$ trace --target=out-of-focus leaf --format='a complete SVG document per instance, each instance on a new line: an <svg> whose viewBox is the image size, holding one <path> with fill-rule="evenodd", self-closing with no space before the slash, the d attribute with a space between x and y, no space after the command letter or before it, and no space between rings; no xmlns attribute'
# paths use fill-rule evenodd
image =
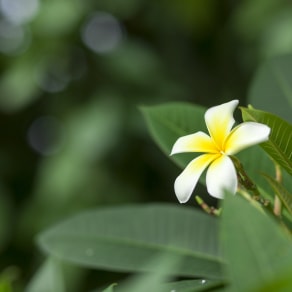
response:
<svg viewBox="0 0 292 292"><path fill-rule="evenodd" d="M34 32L42 37L51 37L62 36L72 31L78 23L83 17L86 10L86 6L83 2L74 0L70 1L66 0L53 0L49 1L42 1L40 11L34 21L33 26Z"/></svg>
<svg viewBox="0 0 292 292"><path fill-rule="evenodd" d="M112 284L101 292L114 292L115 291L114 287L118 285L115 283L113 284Z"/></svg>
<svg viewBox="0 0 292 292"><path fill-rule="evenodd" d="M34 75L33 69L35 60L29 59L27 60L19 61L13 64L2 76L0 83L0 107L5 111L16 111L21 109L39 97L39 92L40 92L34 79Z"/></svg>
<svg viewBox="0 0 292 292"><path fill-rule="evenodd" d="M111 75L116 78L117 82L129 83L131 86L136 85L145 85L151 86L156 85L161 83L162 77L162 66L161 61L159 58L151 48L139 43L140 42L127 41L122 44L114 51L110 54L105 56L100 60L103 65L105 70Z"/></svg>
<svg viewBox="0 0 292 292"><path fill-rule="evenodd" d="M259 38L267 26L271 18L275 16L277 12L283 9L283 1L267 0L260 0L256 1L248 0L239 3L236 7L232 16L233 26L243 39L247 41L251 41L257 38Z"/></svg>
<svg viewBox="0 0 292 292"><path fill-rule="evenodd" d="M264 59L270 59L276 56L283 56L285 54L291 54L292 36L290 32L292 24L292 10L290 6L290 9L282 9L273 20L269 21L262 36L260 43L260 48ZM277 109L276 112L278 114Z"/></svg>
<svg viewBox="0 0 292 292"><path fill-rule="evenodd" d="M14 291L13 286L14 288L14 283L19 277L19 270L15 267L9 267L0 273L0 292L12 292Z"/></svg>
<svg viewBox="0 0 292 292"><path fill-rule="evenodd" d="M218 289L224 286L224 282L216 280L208 280L202 279L200 280L184 280L170 283L166 284L162 287L162 291L165 292L173 291L180 292L185 292L206 291L219 291Z"/></svg>
<svg viewBox="0 0 292 292"><path fill-rule="evenodd" d="M84 274L84 270L82 270L73 265L69 265L53 257L48 257L38 270L28 284L26 288L25 292L64 292L66 291L75 292L79 291L80 285L83 279Z"/></svg>
<svg viewBox="0 0 292 292"><path fill-rule="evenodd" d="M105 197L104 193L99 194L97 185L100 185L100 189L104 189L103 184L107 183L108 177L106 172L103 168L97 169L94 167L102 158L113 150L117 141L120 128L121 114L121 109L118 102L114 100L113 96L109 95L96 96L92 102L81 108L75 109L71 109L69 116L62 121L64 136L64 142L63 147L58 154L43 159L40 163L35 186L33 200L28 204L21 221L21 230L30 230L33 234L53 222L56 222L57 218L62 218L74 210L76 211L100 201ZM27 233L21 236L20 240L24 240ZM36 216L40 220L35 220Z"/></svg>
<svg viewBox="0 0 292 292"><path fill-rule="evenodd" d="M120 292L129 292L127 291L144 292L152 291L159 292L167 292L171 291L182 292L209 291L213 288L222 287L224 284L224 282L219 280L207 280L203 279L191 280L187 280L175 282L164 284L170 280L169 274L171 274L174 267L179 264L178 259L174 259L170 257L166 256L162 254L149 263L148 264L149 270L153 270L155 266L156 272L136 275L127 280L126 282L119 285L115 291Z"/></svg>
<svg viewBox="0 0 292 292"><path fill-rule="evenodd" d="M278 274L275 278L269 281L270 280L268 280L257 288L257 289L253 291L265 292L268 291L290 292L292 289L291 278L291 274L287 274L281 275L283 274Z"/></svg>
<svg viewBox="0 0 292 292"><path fill-rule="evenodd" d="M72 195L76 194L76 190L82 190L84 183L89 176L92 164L100 159L113 148L114 144L117 142L120 118L120 109L117 103L108 96L108 100L96 100L81 109L76 110L67 120L64 125L66 136L65 135L66 144L61 154L43 161L39 173L40 176L36 188L36 194L51 200L53 195L56 201L68 200Z"/></svg>
<svg viewBox="0 0 292 292"><path fill-rule="evenodd" d="M281 166L292 176L292 127L289 123L274 115L266 112L252 109L242 108L241 107L243 119L246 121L252 121L262 123L267 125L271 128L271 132L268 141L261 144L261 147Z"/></svg>
<svg viewBox="0 0 292 292"><path fill-rule="evenodd" d="M6 279L0 278L0 292L10 292L14 291L12 289L11 283Z"/></svg>
<svg viewBox="0 0 292 292"><path fill-rule="evenodd" d="M180 261L180 265L174 267L171 273L179 275L215 278L225 278L221 271L222 264L217 239L217 220L193 209L169 205L149 205L145 206L129 206L108 208L89 211L74 217L40 234L38 242L43 250L50 254L83 266L124 271L147 271L146 263L159 253L166 254L170 257Z"/></svg>
<svg viewBox="0 0 292 292"><path fill-rule="evenodd" d="M167 256L167 254L162 254L157 256L146 264L148 270L155 270L155 272L145 273L139 274L132 277L117 287L116 292L124 292L133 291L142 292L155 291L159 292L166 291L160 286L164 283L169 280L170 275L175 267L180 264L180 259Z"/></svg>
<svg viewBox="0 0 292 292"><path fill-rule="evenodd" d="M31 281L26 289L26 292L65 292L65 285L64 281L62 268L60 262L57 260L52 258L48 258L41 268L35 275Z"/></svg>
<svg viewBox="0 0 292 292"><path fill-rule="evenodd" d="M261 65L256 74L251 85L248 96L248 101L255 107L277 115L285 119L290 122L292 122L292 83L292 54L287 54L289 55L278 56L267 61Z"/></svg>
<svg viewBox="0 0 292 292"><path fill-rule="evenodd" d="M240 197L227 194L223 206L221 233L221 240L224 255L228 264L226 267L229 275L231 284L230 291L269 291L258 289L271 282L291 274L292 270L292 242L284 229L265 214ZM291 291L292 282L285 283L286 290L273 290L276 291Z"/></svg>
<svg viewBox="0 0 292 292"><path fill-rule="evenodd" d="M264 175L265 178L268 182L275 192L277 196L278 196L285 206L292 216L292 194L289 193L284 187L284 186L277 181L271 177L267 175Z"/></svg>
<svg viewBox="0 0 292 292"><path fill-rule="evenodd" d="M169 156L174 143L179 137L199 131L206 131L206 127L204 119L205 108L187 103L182 103L175 102L154 106L145 106L141 107L145 119L149 130L154 140L166 155ZM185 167L196 154L192 153L193 154L180 154L170 157L181 167Z"/></svg>

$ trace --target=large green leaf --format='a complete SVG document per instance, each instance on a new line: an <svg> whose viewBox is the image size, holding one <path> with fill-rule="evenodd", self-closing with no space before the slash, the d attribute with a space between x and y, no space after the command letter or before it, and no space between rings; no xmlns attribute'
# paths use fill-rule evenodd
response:
<svg viewBox="0 0 292 292"><path fill-rule="evenodd" d="M172 273L176 275L194 276L210 278L223 278L224 276L221 271L222 261L219 251L217 236L217 220L197 210L180 206L158 204L156 205L132 206L114 207L89 211L74 217L42 233L38 241L43 250L50 254L83 266L124 271L142 271L147 270L147 262L156 255L167 253L170 257L179 259L181 264L174 267Z"/></svg>
<svg viewBox="0 0 292 292"><path fill-rule="evenodd" d="M268 125L271 129L271 133L268 141L261 144L262 148L281 166L292 176L292 127L289 123L274 115L273 114L258 110L245 108L241 108L242 112L243 119L246 121L252 121L262 123Z"/></svg>
<svg viewBox="0 0 292 292"><path fill-rule="evenodd" d="M155 272L139 273L131 277L124 282L115 289L116 292L126 292L131 291L144 292L153 291L162 292L166 291L161 286L165 283L169 281L171 272L175 266L179 265L180 259L171 257L167 254L160 254L146 264L149 270L155 270Z"/></svg>
<svg viewBox="0 0 292 292"><path fill-rule="evenodd" d="M206 126L204 120L204 114L206 109L200 106L179 102L173 102L160 105L147 107L140 107L143 113L147 123L150 132L154 140L166 155L170 155L172 147L175 142L179 137L199 131L206 131ZM194 153L190 154L179 154L171 157L180 167L185 167L190 160L194 157Z"/></svg>
<svg viewBox="0 0 292 292"><path fill-rule="evenodd" d="M167 292L171 291L182 292L209 291L214 288L223 287L225 283L221 280L200 279L192 280L185 280L173 282L170 282L171 279L170 274L174 267L180 264L178 259L174 259L170 257L166 254L161 254L149 263L149 270L153 270L153 267L155 267L156 272L138 274L131 277L126 281L117 287L116 292L129 292L127 291L144 292L152 291L159 292Z"/></svg>
<svg viewBox="0 0 292 292"><path fill-rule="evenodd" d="M291 275L292 269L292 241L276 222L262 212L240 197L230 195L226 195L223 207L221 231L221 235L223 252L228 264L227 266L231 282L231 291L292 291L292 281L284 281L288 275ZM265 287L270 285L276 285L275 290L260 290L260 287ZM276 282L281 278L285 279L277 284ZM280 290L284 287L286 289Z"/></svg>
<svg viewBox="0 0 292 292"><path fill-rule="evenodd" d="M158 275L154 274L146 274L140 279L139 286L125 286L126 289L120 290L118 286L115 292L129 292L127 291L144 292L152 291L159 292L168 292L172 291L179 292L191 292L216 291L220 291L217 289L224 288L224 282L217 280L206 280L202 279L198 280L184 280L170 283L166 284L158 284L155 281ZM153 288L152 290L148 288ZM121 287L124 288L124 286Z"/></svg>
<svg viewBox="0 0 292 292"><path fill-rule="evenodd" d="M209 280L202 279L198 280L186 280L174 282L167 284L165 284L162 291L165 292L173 291L180 292L185 292L206 291L219 291L218 289L224 286L224 284L222 281L214 280Z"/></svg>
<svg viewBox="0 0 292 292"><path fill-rule="evenodd" d="M270 59L261 66L253 79L248 96L249 103L256 107L275 114L285 119L290 122L292 122L292 117L291 113L292 109L292 54L279 56Z"/></svg>

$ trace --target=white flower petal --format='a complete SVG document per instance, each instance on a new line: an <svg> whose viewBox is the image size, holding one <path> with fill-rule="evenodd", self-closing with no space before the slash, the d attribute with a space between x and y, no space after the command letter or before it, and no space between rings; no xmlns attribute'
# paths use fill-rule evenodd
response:
<svg viewBox="0 0 292 292"><path fill-rule="evenodd" d="M236 171L232 161L228 156L223 155L219 157L219 158L212 162L207 171L206 180L207 189L209 194L214 197L222 199L226 190L234 194L235 194L238 185Z"/></svg>
<svg viewBox="0 0 292 292"><path fill-rule="evenodd" d="M171 154L172 155L177 153L190 152L203 152L214 153L218 152L214 143L210 136L202 132L198 132L196 133L181 137L176 141L172 149Z"/></svg>
<svg viewBox="0 0 292 292"><path fill-rule="evenodd" d="M218 157L218 154L203 154L191 161L184 170L177 178L174 185L175 193L180 203L184 203L188 201L202 173L211 162Z"/></svg>
<svg viewBox="0 0 292 292"><path fill-rule="evenodd" d="M250 146L267 141L269 137L270 132L270 128L266 125L258 123L252 122L246 122L239 125L233 129L228 138L225 145L225 154L232 155Z"/></svg>
<svg viewBox="0 0 292 292"><path fill-rule="evenodd" d="M234 100L227 103L222 104L218 106L213 107L207 110L205 114L205 121L209 132L214 141L221 150L225 140L230 132L233 125L234 125L235 121L233 117L233 113L235 109L239 102L238 100Z"/></svg>

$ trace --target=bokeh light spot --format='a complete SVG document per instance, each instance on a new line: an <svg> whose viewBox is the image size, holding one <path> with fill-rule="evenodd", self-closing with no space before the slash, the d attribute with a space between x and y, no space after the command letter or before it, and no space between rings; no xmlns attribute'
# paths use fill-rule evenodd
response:
<svg viewBox="0 0 292 292"><path fill-rule="evenodd" d="M39 1L37 0L0 0L0 7L5 17L10 21L17 24L22 24L27 22L34 18L37 13L39 9Z"/></svg>
<svg viewBox="0 0 292 292"><path fill-rule="evenodd" d="M36 119L30 126L28 130L27 137L30 146L37 152L45 156L56 154L61 148L63 144L64 140L64 133L62 125L59 120L52 116L43 116Z"/></svg>
<svg viewBox="0 0 292 292"><path fill-rule="evenodd" d="M14 24L4 20L0 20L0 52L4 53L5 54L18 54L23 52L28 48L30 41L30 36L29 31L21 26L17 25Z"/></svg>
<svg viewBox="0 0 292 292"><path fill-rule="evenodd" d="M97 53L106 53L111 51L117 47L120 43L123 37L123 30L121 25L115 17L110 14L102 12L98 12L93 15L87 22L84 27L82 33L82 39L86 46L92 50Z"/></svg>

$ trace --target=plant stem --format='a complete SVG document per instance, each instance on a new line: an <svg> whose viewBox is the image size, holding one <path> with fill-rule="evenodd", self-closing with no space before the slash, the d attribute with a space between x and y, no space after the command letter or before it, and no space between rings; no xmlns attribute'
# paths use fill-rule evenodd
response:
<svg viewBox="0 0 292 292"><path fill-rule="evenodd" d="M213 207L211 207L207 204L205 203L201 197L197 196L195 198L197 202L200 206L206 213L214 215L219 216L221 211L220 209L217 209Z"/></svg>
<svg viewBox="0 0 292 292"><path fill-rule="evenodd" d="M262 205L266 207L268 206L270 202L262 197L261 196L259 191L258 190L256 185L246 173L240 161L236 157L232 156L231 157L231 158L235 166L237 173L237 174L239 185L241 185L243 189L244 189L249 193L252 195L252 199L259 202Z"/></svg>
<svg viewBox="0 0 292 292"><path fill-rule="evenodd" d="M276 216L281 217L281 213L282 203L278 196L276 195L275 194L274 205L274 209L273 211ZM282 181L282 173L279 165L275 163L275 171L276 173L275 178L280 184Z"/></svg>

